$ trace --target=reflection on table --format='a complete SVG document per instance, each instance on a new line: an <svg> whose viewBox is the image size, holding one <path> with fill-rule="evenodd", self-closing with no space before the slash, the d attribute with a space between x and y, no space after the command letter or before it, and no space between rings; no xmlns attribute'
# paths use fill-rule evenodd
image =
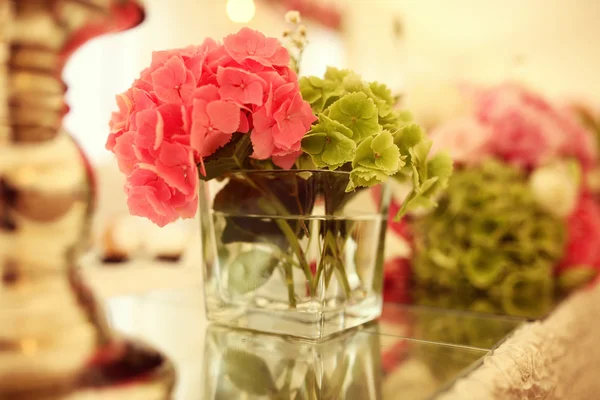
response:
<svg viewBox="0 0 600 400"><path fill-rule="evenodd" d="M201 287L175 291L159 291L147 295L111 298L107 302L108 315L112 325L126 334L137 335L165 352L175 363L179 379L175 395L177 400L216 399L345 399L428 399L451 384L461 374L477 365L493 346L520 324L522 320L417 307L387 304L380 322L371 324L344 333L322 343L315 343L208 324L205 320Z"/></svg>

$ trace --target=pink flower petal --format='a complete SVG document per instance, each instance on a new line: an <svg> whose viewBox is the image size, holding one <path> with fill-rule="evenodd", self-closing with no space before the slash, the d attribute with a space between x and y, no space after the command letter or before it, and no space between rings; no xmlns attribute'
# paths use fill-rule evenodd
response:
<svg viewBox="0 0 600 400"><path fill-rule="evenodd" d="M128 175L133 171L134 167L138 160L134 151L134 144L135 132L129 132L125 133L116 139L116 143L113 150L118 162L119 170L123 173Z"/></svg>
<svg viewBox="0 0 600 400"><path fill-rule="evenodd" d="M248 133L250 129L250 124L248 118L245 113L244 111L240 111L240 123L238 129L237 127L237 132L244 133Z"/></svg>
<svg viewBox="0 0 600 400"><path fill-rule="evenodd" d="M252 157L261 160L269 158L272 154L274 149L273 136L270 128L262 131L255 128L251 133L251 140L253 147L254 153L253 151Z"/></svg>
<svg viewBox="0 0 600 400"><path fill-rule="evenodd" d="M213 127L224 133L234 133L240 125L240 110L238 106L233 103L219 100L209 103L206 108L206 111L210 118Z"/></svg>
<svg viewBox="0 0 600 400"><path fill-rule="evenodd" d="M191 96L195 88L195 80L191 72L186 70L182 59L177 56L173 56L165 63L164 67L159 68L151 74L155 95L162 101L168 103L175 103L180 102Z"/></svg>
<svg viewBox="0 0 600 400"><path fill-rule="evenodd" d="M206 157L211 155L219 148L229 143L232 137L232 133L225 133L217 131L213 131L208 133L204 139L202 151L200 153L201 157Z"/></svg>
<svg viewBox="0 0 600 400"><path fill-rule="evenodd" d="M220 86L219 92L223 100L231 100L235 102L239 105L249 104L262 105L263 99L263 87L267 85L262 78L255 74L236 68L225 68L219 67L217 74L217 80Z"/></svg>
<svg viewBox="0 0 600 400"><path fill-rule="evenodd" d="M220 98L219 92L219 88L215 85L205 85L196 89L191 97L195 100L202 100L208 103L212 101L219 100Z"/></svg>
<svg viewBox="0 0 600 400"><path fill-rule="evenodd" d="M233 59L239 63L249 60L253 61L263 66L271 67L272 66L283 66L289 64L289 55L286 49L281 46L277 39L273 38L267 38L260 32L244 27L238 33L227 36L224 40L224 47L227 52Z"/></svg>
<svg viewBox="0 0 600 400"><path fill-rule="evenodd" d="M273 156L272 159L275 165L276 165L283 169L290 169L294 164L298 158L302 153L302 151L296 151L298 152L293 152L287 155L281 156Z"/></svg>
<svg viewBox="0 0 600 400"><path fill-rule="evenodd" d="M188 182L188 173L193 173L195 166L190 150L179 144L169 143L165 142L161 148L160 154L156 164L157 173L164 180L167 185L176 189L185 195L192 193L195 189L195 182Z"/></svg>
<svg viewBox="0 0 600 400"><path fill-rule="evenodd" d="M135 145L147 149L154 148L157 138L157 127L159 123L159 115L160 115L156 109L151 109L138 112L136 115L136 124L138 131L136 136L135 134Z"/></svg>

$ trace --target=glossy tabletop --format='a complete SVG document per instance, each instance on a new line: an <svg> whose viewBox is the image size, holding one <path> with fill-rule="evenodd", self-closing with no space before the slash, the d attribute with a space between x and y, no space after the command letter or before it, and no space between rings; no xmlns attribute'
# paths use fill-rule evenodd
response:
<svg viewBox="0 0 600 400"><path fill-rule="evenodd" d="M192 286L184 289L155 291L149 294L113 297L105 300L110 323L119 331L142 338L167 354L175 364L178 376L175 396L176 400L224 399L431 399L448 389L457 378L476 367L493 348L522 323L521 319L454 311L418 306L386 304L380 320L319 343L300 341L290 338L232 329L210 324L205 320L201 287Z"/></svg>

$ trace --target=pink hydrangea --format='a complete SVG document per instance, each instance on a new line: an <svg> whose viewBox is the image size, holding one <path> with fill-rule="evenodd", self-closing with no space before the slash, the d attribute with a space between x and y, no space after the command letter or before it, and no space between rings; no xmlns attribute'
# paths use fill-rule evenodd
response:
<svg viewBox="0 0 600 400"><path fill-rule="evenodd" d="M516 84L506 84L479 92L475 105L475 116L484 125L490 128L493 133L490 138L489 153L521 167L531 168L539 166L554 158L574 157L580 160L583 166L587 168L595 163L597 159L596 148L592 145L593 138L587 130L567 113L551 104L541 97Z"/></svg>
<svg viewBox="0 0 600 400"><path fill-rule="evenodd" d="M198 163L203 174L203 159L229 143L234 133L250 133L254 151L252 156L262 160L269 159L282 168L291 168L300 154L300 141L316 119L309 105L300 96L296 74L288 66L290 58L287 50L276 40L244 27L236 34L227 36L222 44L207 38L201 45L153 53L151 65L142 72L131 88L116 98L119 110L112 115L106 148L116 155L120 170L127 175L126 189L129 207L132 214L146 217L161 226L180 218L193 218L197 209L197 195Z"/></svg>

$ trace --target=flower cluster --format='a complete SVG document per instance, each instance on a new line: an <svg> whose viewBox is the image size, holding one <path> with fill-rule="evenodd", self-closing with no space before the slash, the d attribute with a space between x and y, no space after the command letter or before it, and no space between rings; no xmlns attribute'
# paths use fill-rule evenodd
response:
<svg viewBox="0 0 600 400"><path fill-rule="evenodd" d="M431 135L434 141L433 152L448 150L456 163L457 171L449 181L448 188L438 199L439 207L429 213L411 214L400 224L391 224L389 234L401 236L411 244L410 266L413 298L420 302L437 303L426 298L433 292L442 291L458 297L457 303L466 308L486 302L488 311L537 317L547 311L555 293L575 288L600 276L600 206L590 193L590 178L598 166L597 148L593 133L582 125L570 110L554 106L541 97L517 85L508 84L475 92L471 115L457 117L437 127ZM395 266L386 272L387 287L403 286L392 281L405 279ZM399 208L399 202L395 201L391 208Z"/></svg>
<svg viewBox="0 0 600 400"><path fill-rule="evenodd" d="M517 166L528 168L535 168L557 159L568 157L576 158L586 170L590 168L597 162L597 152L593 135L578 122L572 113L551 104L541 97L516 84L506 84L483 90L475 94L474 109L471 114L448 124L444 124L432 133L436 149L448 149L457 162L466 165L478 165L484 156L494 156Z"/></svg>
<svg viewBox="0 0 600 400"><path fill-rule="evenodd" d="M252 157L261 160L270 159L279 167L289 169L301 153L301 140L316 119L309 105L301 98L296 73L288 66L290 59L288 52L276 39L267 37L254 30L244 28L237 33L226 37L221 45L210 38L200 45L174 50L154 52L150 67L144 70L130 89L117 97L119 111L114 113L110 124L111 132L106 147L116 155L120 170L127 175L128 204L132 214L147 217L157 224L162 226L178 218L188 218L195 215L197 207L197 164L203 174L203 160L230 142L234 133L250 134L253 151Z"/></svg>
<svg viewBox="0 0 600 400"><path fill-rule="evenodd" d="M411 116L396 109L394 97L385 85L375 82L367 83L355 72L329 67L323 78L309 77L300 79L300 89L304 98L309 102L318 120L302 141L302 147L317 167L334 170L351 164L350 182L346 190L351 191L358 187L373 186L391 177L401 180L412 178L413 189L400 213L417 206L434 206L432 198L445 187L452 170L452 162L446 154L439 154L428 160L431 143L425 136L419 125L412 122Z"/></svg>

